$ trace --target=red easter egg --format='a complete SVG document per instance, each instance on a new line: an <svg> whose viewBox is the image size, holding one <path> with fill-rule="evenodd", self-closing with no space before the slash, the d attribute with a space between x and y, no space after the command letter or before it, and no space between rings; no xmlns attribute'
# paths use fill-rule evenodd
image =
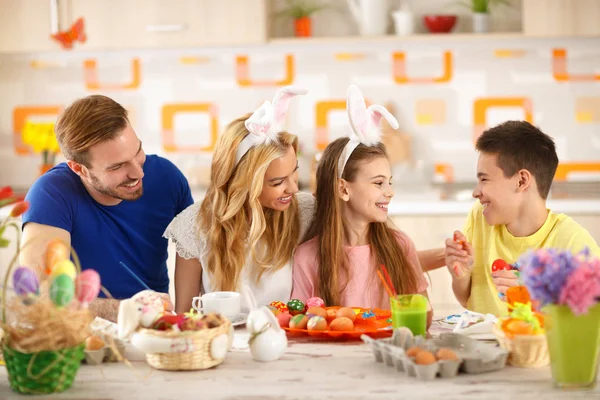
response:
<svg viewBox="0 0 600 400"><path fill-rule="evenodd" d="M292 317L292 315L288 313L282 313L276 316L276 317L279 323L282 328L287 328L289 327L289 323Z"/></svg>
<svg viewBox="0 0 600 400"><path fill-rule="evenodd" d="M100 291L100 276L94 269L88 269L83 271L77 276L76 281L76 297L79 302L83 304L88 304L97 298Z"/></svg>
<svg viewBox="0 0 600 400"><path fill-rule="evenodd" d="M494 272L504 270L510 270L511 268L509 264L505 261L502 259L498 259L494 261L492 265L492 272Z"/></svg>

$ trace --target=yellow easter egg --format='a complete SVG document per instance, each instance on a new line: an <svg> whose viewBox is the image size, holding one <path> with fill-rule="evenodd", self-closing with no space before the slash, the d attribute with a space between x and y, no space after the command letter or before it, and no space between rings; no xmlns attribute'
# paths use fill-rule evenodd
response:
<svg viewBox="0 0 600 400"><path fill-rule="evenodd" d="M76 268L74 264L69 260L63 260L56 263L52 269L52 273L50 274L50 280L59 275L64 274L68 276L72 279L75 279L76 275Z"/></svg>

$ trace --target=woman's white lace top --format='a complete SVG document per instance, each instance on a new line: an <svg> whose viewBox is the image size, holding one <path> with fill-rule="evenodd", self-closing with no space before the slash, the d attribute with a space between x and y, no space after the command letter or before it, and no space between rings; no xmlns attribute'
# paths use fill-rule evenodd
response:
<svg viewBox="0 0 600 400"><path fill-rule="evenodd" d="M173 241L176 245L177 252L182 258L189 259L195 258L200 260L203 267L202 278L202 293L214 292L211 282L211 277L207 269L209 243L206 242L204 232L198 232L197 216L201 203L199 202L188 207L173 219L165 231L163 236ZM293 259L290 259L285 266L274 272L265 272L258 282L250 275L250 268L243 267L242 272L241 283L249 286L257 300L259 306L266 305L275 300L286 302L290 299L292 288L292 269ZM315 200L312 194L300 192L295 195L298 201L300 221L300 240L302 239L312 220ZM242 299L242 308L247 309L244 299Z"/></svg>

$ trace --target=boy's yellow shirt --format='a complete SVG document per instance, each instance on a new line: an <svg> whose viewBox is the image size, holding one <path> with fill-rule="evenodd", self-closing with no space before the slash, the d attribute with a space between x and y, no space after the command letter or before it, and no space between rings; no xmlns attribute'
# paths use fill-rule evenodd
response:
<svg viewBox="0 0 600 400"><path fill-rule="evenodd" d="M587 246L595 257L600 257L600 249L587 230L582 227L570 217L564 214L556 214L549 210L547 219L543 225L536 233L526 237L516 237L509 233L505 225L488 225L483 215L483 207L478 201L472 208L467 218L463 231L474 252L474 263L472 272L471 291L467 306L469 310L484 314L489 313L499 316L507 315L507 303L499 299L497 290L492 280L491 270L492 264L496 259L502 259L510 264L516 262L522 254L531 249L546 248L554 248L578 252Z"/></svg>

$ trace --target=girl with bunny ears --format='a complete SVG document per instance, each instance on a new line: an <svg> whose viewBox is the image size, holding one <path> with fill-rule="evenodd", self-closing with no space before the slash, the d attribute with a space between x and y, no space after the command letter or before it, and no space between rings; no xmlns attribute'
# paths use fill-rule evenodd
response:
<svg viewBox="0 0 600 400"><path fill-rule="evenodd" d="M216 144L211 167L211 180L204 200L187 208L172 221L163 235L176 243L177 251L175 277L176 313L189 311L194 297L211 291L238 291L246 284L255 295L258 306L269 304L272 300L286 300L290 298L292 287L292 255L312 217L314 202L312 194L298 193L297 160L298 138L282 129L290 99L296 95L305 94L306 90L294 87L285 87L278 91L272 102L266 102L251 115L245 115L233 121L227 126Z"/></svg>
<svg viewBox="0 0 600 400"><path fill-rule="evenodd" d="M347 110L353 134L348 138L340 138L330 143L323 153L317 170L316 211L314 219L306 237L310 239L297 248L294 258L294 290L292 296L304 301L313 296L320 296L327 305L389 308L389 299L377 275L377 267L381 264L385 265L395 287L400 294L420 293L426 296L427 283L424 278L414 244L408 236L390 226L387 207L394 194L391 184L391 169L384 146L380 141L379 122L383 116L395 130L399 123L383 106L373 105L367 109L360 90L355 86L349 86L347 100Z"/></svg>

